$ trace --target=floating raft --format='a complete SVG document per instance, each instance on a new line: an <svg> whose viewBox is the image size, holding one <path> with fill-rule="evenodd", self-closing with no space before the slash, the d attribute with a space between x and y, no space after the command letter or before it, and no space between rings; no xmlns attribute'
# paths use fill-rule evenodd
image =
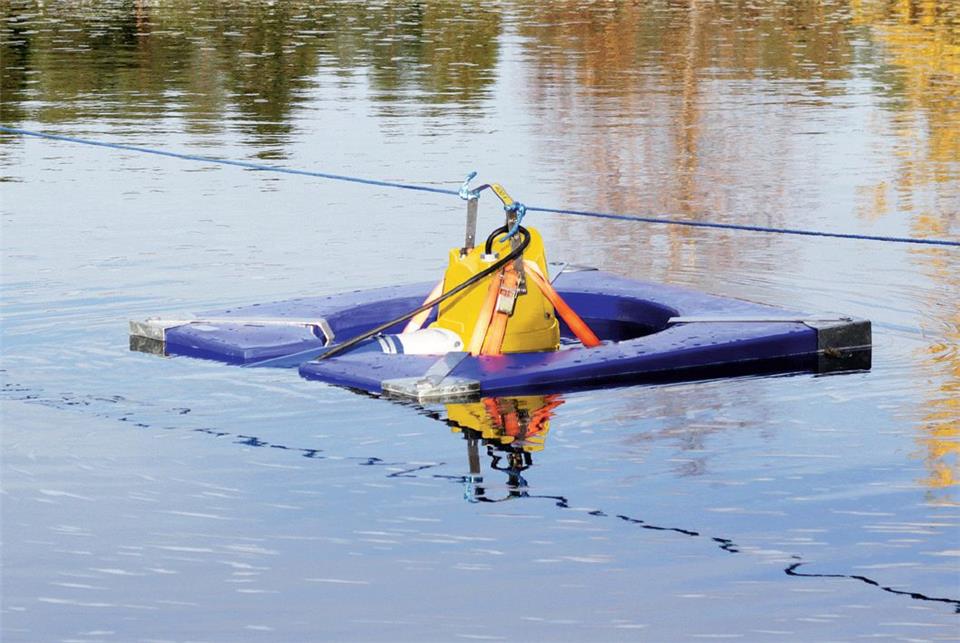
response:
<svg viewBox="0 0 960 643"><path fill-rule="evenodd" d="M151 320L130 323L131 349L209 359L247 366L298 366L303 377L345 387L424 400L480 395L511 395L534 392L558 392L623 383L684 380L736 375L804 371L818 372L869 369L871 357L871 325L868 320L810 315L666 285L631 280L596 270L584 269L562 273L554 285L562 297L577 311L604 342L591 350L573 342L569 329L560 324L564 345L557 352L536 352L474 357L466 353L449 353L443 356L347 352L326 360L312 360L322 347L351 338L420 305L433 284L423 283L253 305L198 315L197 319ZM402 324L385 332L402 332Z"/></svg>
<svg viewBox="0 0 960 643"><path fill-rule="evenodd" d="M298 366L304 378L376 393L389 393L423 400L461 395L510 395L533 392L557 392L625 382L665 381L774 372L856 370L870 368L871 326L866 319L814 316L671 286L631 280L591 269L562 273L554 285L562 296L584 319L605 343L591 350L573 343L569 329L560 325L565 345L558 351L474 357L462 352L437 355L390 355L370 352L346 353L324 361L311 360L323 346L353 337L420 305L433 284L415 284L240 307L198 315L197 319L157 320L130 323L131 349L201 358L248 366ZM386 332L402 332L401 323Z"/></svg>

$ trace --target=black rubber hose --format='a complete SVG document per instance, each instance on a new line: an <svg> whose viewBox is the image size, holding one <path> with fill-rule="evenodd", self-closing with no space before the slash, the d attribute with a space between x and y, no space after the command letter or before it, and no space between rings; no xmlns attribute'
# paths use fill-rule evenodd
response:
<svg viewBox="0 0 960 643"><path fill-rule="evenodd" d="M521 226L517 229L522 236L521 243L508 254L483 270L447 292L409 312L382 324L362 334L335 345L321 355L317 357L317 361L325 360L348 349L365 340L384 331L394 325L407 320L414 316L439 304L492 274L510 262L520 257L529 245L531 240L531 235L527 229ZM497 235L508 230L505 226L494 231L487 240L485 250L489 255L493 238Z"/></svg>
<svg viewBox="0 0 960 643"><path fill-rule="evenodd" d="M485 243L484 250L487 255L490 255L492 252L492 244L497 235L501 233L507 233L510 229L505 225L496 229L490 233L487 238Z"/></svg>

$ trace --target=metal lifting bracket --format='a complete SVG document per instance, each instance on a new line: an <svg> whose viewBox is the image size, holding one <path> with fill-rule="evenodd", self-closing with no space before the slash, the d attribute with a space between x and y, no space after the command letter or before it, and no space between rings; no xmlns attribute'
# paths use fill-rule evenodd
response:
<svg viewBox="0 0 960 643"><path fill-rule="evenodd" d="M506 217L505 224L508 231L507 236L510 240L512 249L516 249L521 243L519 236L515 234L518 228L526 208L519 202L514 200L499 183L494 183L489 185L501 201L504 207ZM527 290L522 256L518 256L512 264L518 278L518 282L516 294L526 294ZM512 304L509 311L512 313Z"/></svg>
<svg viewBox="0 0 960 643"><path fill-rule="evenodd" d="M460 189L458 194L461 199L467 201L467 214L464 246L461 250L461 256L465 255L470 250L475 246L476 236L478 204L480 193L483 187L471 191L469 185L470 181L478 174L475 171L468 174Z"/></svg>
<svg viewBox="0 0 960 643"><path fill-rule="evenodd" d="M492 189L503 205L505 213L505 224L508 231L507 236L511 241L511 248L515 249L521 242L516 232L527 208L523 204L513 199L500 184L496 183L482 185L472 190L469 185L471 180L476 177L477 173L473 171L467 175L458 192L459 197L467 202L467 211L465 237L465 242L461 252L461 257L475 246L476 238L478 203L481 191L488 188ZM523 294L527 293L523 264L523 256L514 260L514 269L519 277L518 293Z"/></svg>

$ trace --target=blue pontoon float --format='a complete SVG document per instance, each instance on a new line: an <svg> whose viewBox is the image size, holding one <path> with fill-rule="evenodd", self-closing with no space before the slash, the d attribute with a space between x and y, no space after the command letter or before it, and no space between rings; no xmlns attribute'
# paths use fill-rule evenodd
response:
<svg viewBox="0 0 960 643"><path fill-rule="evenodd" d="M561 267L550 280L540 234L519 224L525 209L496 183L469 190L470 176L460 192L468 204L465 245L449 251L449 265L440 285L415 284L234 308L185 319L153 319L130 323L131 349L211 359L238 365L298 367L303 377L345 387L423 401L556 392L630 382L679 380L772 372L856 370L870 367L871 327L869 320L811 315L665 285L638 281L588 268ZM475 245L478 194L489 186L505 205L506 224L492 232L484 244Z"/></svg>
<svg viewBox="0 0 960 643"><path fill-rule="evenodd" d="M389 393L424 400L466 395L510 395L528 392L557 392L621 383L679 380L773 372L856 370L870 367L871 323L861 319L815 316L671 286L632 280L597 270L567 269L555 280L556 290L576 309L604 343L591 350L572 343L569 329L561 324L562 350L473 357L463 351L440 356L350 352L322 362L309 359L318 349L362 332L421 303L433 284L423 283L248 306L198 315L196 319L131 321L131 346L135 349L216 360L231 364L299 367L302 377L375 393ZM401 332L401 324L385 332Z"/></svg>

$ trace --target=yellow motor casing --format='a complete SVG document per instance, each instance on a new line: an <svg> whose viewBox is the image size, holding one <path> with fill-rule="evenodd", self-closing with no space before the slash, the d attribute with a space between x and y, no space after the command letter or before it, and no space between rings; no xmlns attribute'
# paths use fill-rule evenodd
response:
<svg viewBox="0 0 960 643"><path fill-rule="evenodd" d="M513 313L508 319L501 351L504 353L554 351L559 348L559 324L552 305L536 286L528 281L526 293L518 295ZM466 345L470 342L492 280L498 277L494 274L440 305L437 320L430 326L448 329L458 334ZM450 250L448 267L444 275L443 293L448 291L490 266L492 262L484 259L484 247L473 247L463 256L459 247ZM536 262L543 274L547 274L545 251L541 235L533 228L528 228L532 239L524 253L524 258ZM510 242L499 242L499 237L493 242L492 251L501 258L510 252Z"/></svg>

